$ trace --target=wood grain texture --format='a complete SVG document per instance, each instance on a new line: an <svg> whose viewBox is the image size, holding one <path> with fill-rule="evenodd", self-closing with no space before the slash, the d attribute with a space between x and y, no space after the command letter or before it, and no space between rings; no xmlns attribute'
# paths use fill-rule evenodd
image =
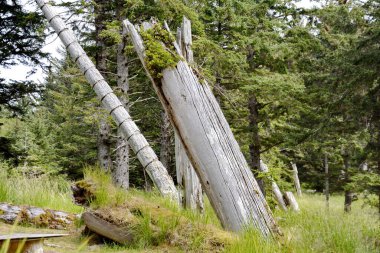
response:
<svg viewBox="0 0 380 253"><path fill-rule="evenodd" d="M178 185L182 191L182 196L181 200L184 207L192 210L197 210L202 213L204 209L203 193L200 181L187 155L181 140L177 134L175 134L175 149L176 165L177 181ZM183 16L183 20L181 26L177 31L177 43L182 54L188 63L193 64L193 53L191 48L192 42L191 24L190 20Z"/></svg>
<svg viewBox="0 0 380 253"><path fill-rule="evenodd" d="M298 171L296 163L291 162L293 163L291 163L292 168L293 178L296 190L298 196L302 196L302 192L299 179L298 175Z"/></svg>
<svg viewBox="0 0 380 253"><path fill-rule="evenodd" d="M252 225L259 229L264 236L276 235L279 231L272 214L242 153L222 112L209 86L204 82L200 82L195 74L185 61L179 61L175 68L168 68L163 71L161 80L151 80L158 95L179 137L184 145L187 154L200 179L202 186L223 226L228 230L239 231L248 225ZM124 22L136 51L145 66L143 42L136 29L128 20Z"/></svg>

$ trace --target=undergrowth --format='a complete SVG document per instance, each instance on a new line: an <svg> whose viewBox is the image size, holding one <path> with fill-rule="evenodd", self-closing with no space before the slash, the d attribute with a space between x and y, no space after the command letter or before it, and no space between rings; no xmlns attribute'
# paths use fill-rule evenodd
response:
<svg viewBox="0 0 380 253"><path fill-rule="evenodd" d="M301 253L316 252L352 253L361 252L380 252L380 226L378 214L375 209L364 205L362 200L354 202L351 214L345 214L343 210L344 196L331 196L329 211L325 206L323 195L308 195L298 198L301 212L297 213L275 210L274 214L283 233L282 237L275 239L264 239L257 230L250 228L237 235L224 232L206 197L205 214L199 214L179 208L175 203L161 197L158 192L143 192L131 188L128 192L113 186L109 175L97 169L86 168L85 173L85 179L94 182L97 186L94 192L95 196L91 204L91 208L102 210L106 213L115 212L127 219L127 212L135 218L129 227L135 236L133 242L126 246L122 246L115 244L107 244L101 247L98 252L214 252L218 251L239 253L248 252L297 252ZM72 205L69 189L69 184L62 179L50 179L42 178L36 179L10 178L3 171L0 175L0 201L6 201L18 204L27 204L69 211L78 211L78 207ZM83 248L82 252L86 252L86 241L82 244L77 240L72 247Z"/></svg>
<svg viewBox="0 0 380 253"><path fill-rule="evenodd" d="M16 174L8 175L6 168L0 166L0 202L6 202L17 205L28 205L64 211L72 213L81 213L82 208L74 204L71 197L70 183L66 178L62 177L43 176L37 177L26 177Z"/></svg>

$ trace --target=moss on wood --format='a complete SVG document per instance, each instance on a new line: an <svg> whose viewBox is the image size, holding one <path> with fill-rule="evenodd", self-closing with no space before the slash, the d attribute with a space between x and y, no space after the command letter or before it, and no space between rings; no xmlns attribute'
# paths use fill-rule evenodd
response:
<svg viewBox="0 0 380 253"><path fill-rule="evenodd" d="M145 46L145 64L149 72L154 79L159 79L162 77L162 73L165 68L175 67L178 62L181 58L176 51L173 44L175 40L174 36L169 32L162 27L163 24L157 23L150 29L141 31L141 36Z"/></svg>

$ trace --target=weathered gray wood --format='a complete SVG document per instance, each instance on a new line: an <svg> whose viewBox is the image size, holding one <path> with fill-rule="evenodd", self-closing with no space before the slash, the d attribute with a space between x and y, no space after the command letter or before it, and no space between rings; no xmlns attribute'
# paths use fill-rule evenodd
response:
<svg viewBox="0 0 380 253"><path fill-rule="evenodd" d="M197 210L202 213L204 210L203 194L201 184L188 157L179 137L175 133L175 152L176 162L177 182L181 190L183 190L182 203L184 207L193 210ZM191 22L185 17L183 17L183 21L181 27L177 31L177 43L182 54L189 64L193 64L193 53L191 49L192 41L191 26Z"/></svg>
<svg viewBox="0 0 380 253"><path fill-rule="evenodd" d="M302 192L299 179L298 175L298 171L296 163L291 162L292 170L293 174L293 178L296 190L298 196L302 196Z"/></svg>
<svg viewBox="0 0 380 253"><path fill-rule="evenodd" d="M112 174L115 185L119 186L125 189L129 189L129 145L122 132L119 127L117 132L116 153L116 163L113 169ZM122 28L121 36L121 40L117 47L117 85L119 92L119 97L121 102L125 109L129 112L129 100L128 93L129 89L128 68L128 60L125 52L126 42L126 31ZM119 20L122 21L123 5L116 5L116 14Z"/></svg>
<svg viewBox="0 0 380 253"><path fill-rule="evenodd" d="M299 212L300 210L297 202L295 198L293 193L288 191L289 192L285 192L284 197L285 200L288 206L290 206L290 209L296 212Z"/></svg>
<svg viewBox="0 0 380 253"><path fill-rule="evenodd" d="M274 179L270 177L271 182L272 180L271 188L272 186L272 191L276 200L278 204L278 205L282 210L287 211L287 208L282 194L280 189ZM269 169L267 165L261 160L260 161L260 170L265 173L269 173Z"/></svg>
<svg viewBox="0 0 380 253"><path fill-rule="evenodd" d="M220 108L210 88L205 81L201 83L185 61L179 61L176 67L166 69L162 72L163 78L155 81L151 78L154 87L174 127L186 150L187 154L201 181L202 186L223 226L228 230L239 231L249 224L254 225L266 237L277 233L278 229L271 212L244 157ZM145 56L143 42L135 27L128 21L124 21L135 48L143 64Z"/></svg>
<svg viewBox="0 0 380 253"><path fill-rule="evenodd" d="M121 244L125 244L132 243L133 241L133 234L129 232L128 233L128 228L118 226L107 221L101 218L90 212L86 212L82 214L82 216L83 220L88 229L102 236L112 240Z"/></svg>
<svg viewBox="0 0 380 253"><path fill-rule="evenodd" d="M81 47L70 29L66 27L63 21L50 5L44 0L35 0L43 13L64 44L74 62L76 62L79 67L85 75L87 80L93 88L103 105L113 118L125 136L132 149L136 154L141 164L153 181L162 195L167 196L178 202L178 193L173 181L166 169L160 162L153 150L149 145L130 116L112 90Z"/></svg>
<svg viewBox="0 0 380 253"><path fill-rule="evenodd" d="M325 194L326 208L329 209L329 174L328 157L326 153L325 154L324 160L325 174Z"/></svg>
<svg viewBox="0 0 380 253"><path fill-rule="evenodd" d="M77 218L76 215L60 211L53 210L30 206L21 206L13 205L6 203L0 203L0 220L6 223L13 224L17 221L22 223L34 225L55 229L64 229L72 225Z"/></svg>

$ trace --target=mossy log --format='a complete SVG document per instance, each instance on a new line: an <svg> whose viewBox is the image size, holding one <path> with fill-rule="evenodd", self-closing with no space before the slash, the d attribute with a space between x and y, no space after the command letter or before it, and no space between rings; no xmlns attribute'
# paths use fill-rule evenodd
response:
<svg viewBox="0 0 380 253"><path fill-rule="evenodd" d="M121 227L105 220L94 213L90 212L85 212L82 216L84 223L90 231L116 242L122 244L127 244L133 242L133 234L128 227Z"/></svg>
<svg viewBox="0 0 380 253"><path fill-rule="evenodd" d="M178 45L173 41L171 46L165 41L160 40L160 36L156 36L156 42L152 46L152 40L143 40L133 24L128 21L122 22L127 29L136 50L152 82L156 92L170 119L179 137L209 199L216 213L224 228L234 231L240 231L249 224L253 224L265 237L278 234L279 231L270 209L234 137L226 119L210 88L206 82L199 79L195 71L182 59L172 66L172 62L161 71L162 64L152 71L153 64L146 55L159 54L163 48L177 55L181 55ZM153 57L159 59L165 58L165 55ZM157 51L152 51L158 47L162 47ZM148 32L142 30L142 34L147 34ZM147 50L144 49L147 43Z"/></svg>
<svg viewBox="0 0 380 253"><path fill-rule="evenodd" d="M76 214L72 214L60 211L29 206L21 206L13 205L6 203L0 203L0 220L6 223L13 224L17 222L20 224L27 224L40 227L55 229L65 229L71 226L77 218Z"/></svg>

